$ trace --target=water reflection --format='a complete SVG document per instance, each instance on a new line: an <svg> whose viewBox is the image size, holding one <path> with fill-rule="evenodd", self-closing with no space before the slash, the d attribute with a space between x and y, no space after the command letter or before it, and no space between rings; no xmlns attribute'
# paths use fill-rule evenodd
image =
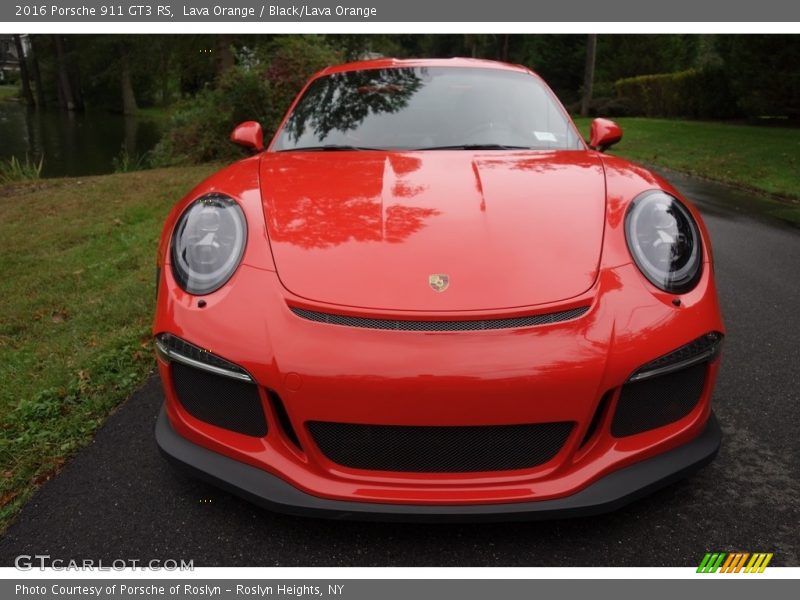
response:
<svg viewBox="0 0 800 600"><path fill-rule="evenodd" d="M80 113L52 110L35 110L15 102L2 102L0 106L0 161L15 156L23 159L28 156L34 159L44 156L42 175L46 177L87 175L109 173L113 171L113 159L119 156L124 147L130 157L141 156L154 147L160 136L159 128L153 121L104 113Z"/></svg>

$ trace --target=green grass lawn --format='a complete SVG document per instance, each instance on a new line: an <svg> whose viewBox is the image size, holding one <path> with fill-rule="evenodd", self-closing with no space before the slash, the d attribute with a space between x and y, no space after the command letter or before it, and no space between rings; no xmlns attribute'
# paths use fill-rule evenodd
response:
<svg viewBox="0 0 800 600"><path fill-rule="evenodd" d="M18 86L14 85L0 85L0 102L14 100L18 98L20 90Z"/></svg>
<svg viewBox="0 0 800 600"><path fill-rule="evenodd" d="M623 140L611 149L611 153L626 157L637 162L656 165L791 199L800 199L800 129L726 124L709 122L635 118L614 119L623 127ZM590 119L576 119L577 125L588 139Z"/></svg>
<svg viewBox="0 0 800 600"><path fill-rule="evenodd" d="M140 385L154 364L148 335L154 300L155 250L162 223L172 204L218 165L207 165L199 167L145 171L100 177L48 180L0 187L0 230L3 276L0 280L0 382L0 532L4 528L39 483L50 477L73 451L85 444L114 407Z"/></svg>

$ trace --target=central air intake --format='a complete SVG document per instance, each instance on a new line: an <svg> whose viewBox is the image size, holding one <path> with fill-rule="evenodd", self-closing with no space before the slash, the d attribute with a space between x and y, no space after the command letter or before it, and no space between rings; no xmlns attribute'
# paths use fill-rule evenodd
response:
<svg viewBox="0 0 800 600"><path fill-rule="evenodd" d="M324 455L333 462L350 468L386 471L451 473L512 470L531 468L545 463L554 458L568 438L574 426L571 422L511 425L467 426L407 426L355 424L328 422L307 422L308 430Z"/></svg>

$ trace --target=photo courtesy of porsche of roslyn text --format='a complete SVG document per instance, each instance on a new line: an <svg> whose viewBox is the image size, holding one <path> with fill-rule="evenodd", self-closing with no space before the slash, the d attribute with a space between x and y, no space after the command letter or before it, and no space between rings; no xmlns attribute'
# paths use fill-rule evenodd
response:
<svg viewBox="0 0 800 600"><path fill-rule="evenodd" d="M0 418L4 433L0 557L5 565L40 552L57 559L192 561L197 566L679 566L731 569L753 556L755 567L798 566L798 466L797 312L800 193L796 164L800 103L796 90L800 36L769 34L426 34L180 35L0 34L0 234L15 251L4 266Z"/></svg>

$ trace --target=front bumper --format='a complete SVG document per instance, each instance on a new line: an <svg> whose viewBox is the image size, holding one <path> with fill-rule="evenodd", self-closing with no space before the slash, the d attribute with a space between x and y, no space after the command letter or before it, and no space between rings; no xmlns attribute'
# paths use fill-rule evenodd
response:
<svg viewBox="0 0 800 600"><path fill-rule="evenodd" d="M300 318L289 309L300 302L282 290L275 274L241 266L237 281L200 308L164 275L154 333L168 332L208 349L245 370L256 384L254 408L265 413L269 432L246 435L187 409L176 388L175 365L159 358L158 365L164 383L166 416L173 431L190 443L254 468L262 479L267 473L310 497L345 503L391 505L402 514L400 505L441 507L518 506L572 497L613 473L690 443L702 433L709 418L718 360L709 361L697 402L683 418L643 432L612 436L612 423L625 381L641 366L710 331L723 331L709 269L696 289L682 298L681 307L647 289L634 265L626 265L603 271L594 289L572 304L592 305L581 317L549 325L499 330L447 332L394 332L318 323ZM489 466L485 471L366 466L340 459L323 447L310 427L316 422L399 427L499 427L547 423L575 423L569 436L551 460L528 467ZM448 456L432 445L416 444L417 455ZM654 399L653 406L665 406L672 398ZM392 456L378 447L369 456Z"/></svg>
<svg viewBox="0 0 800 600"><path fill-rule="evenodd" d="M296 515L340 519L403 521L457 521L478 520L497 521L526 519L530 520L587 516L613 511L689 475L712 461L721 446L721 432L713 412L700 435L683 445L612 472L572 495L548 500L493 504L453 505L423 505L356 502L322 498L305 493L276 476L256 467L237 461L193 443L174 432L162 407L156 426L156 440L162 454L175 466L261 506L276 511Z"/></svg>

